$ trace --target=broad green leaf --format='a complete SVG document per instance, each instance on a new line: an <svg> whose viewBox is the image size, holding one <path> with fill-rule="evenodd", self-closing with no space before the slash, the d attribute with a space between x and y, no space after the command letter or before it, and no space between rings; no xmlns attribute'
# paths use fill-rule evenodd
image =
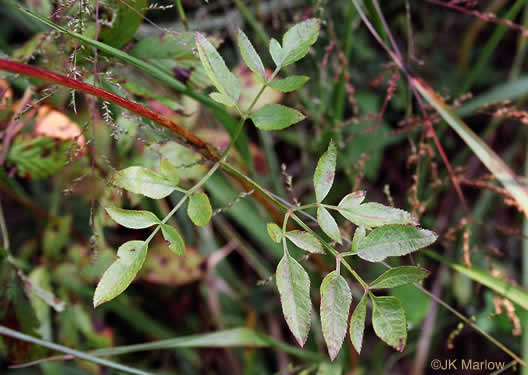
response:
<svg viewBox="0 0 528 375"><path fill-rule="evenodd" d="M293 63L301 59L308 53L310 46L316 42L320 27L320 20L313 18L311 18L295 25L286 32L283 37L282 50L278 66L284 67Z"/></svg>
<svg viewBox="0 0 528 375"><path fill-rule="evenodd" d="M268 223L267 226L267 230L269 235L274 242L279 243L282 241L282 230L277 224L273 223Z"/></svg>
<svg viewBox="0 0 528 375"><path fill-rule="evenodd" d="M375 229L364 239L360 243L358 251L358 256L363 259L372 262L379 262L390 256L400 256L405 255L430 245L436 241L437 235L431 231L410 226L398 225L387 225Z"/></svg>
<svg viewBox="0 0 528 375"><path fill-rule="evenodd" d="M236 102L234 102L232 98L224 94L218 92L214 92L209 94L210 97L217 102L226 105L226 106L231 107L235 106Z"/></svg>
<svg viewBox="0 0 528 375"><path fill-rule="evenodd" d="M385 272L381 275L369 285L369 289L375 289L392 288L396 287L421 281L429 275L428 271L417 267L407 266L403 266L399 267L393 268Z"/></svg>
<svg viewBox="0 0 528 375"><path fill-rule="evenodd" d="M402 303L398 298L391 296L386 296L380 297L372 296L371 298L373 306L372 319L373 328L377 336L383 341L397 350L401 352L404 350L406 344L407 334L407 325L405 312Z"/></svg>
<svg viewBox="0 0 528 375"><path fill-rule="evenodd" d="M326 208L320 206L317 210L317 220L322 230L326 234L332 239L337 242L341 244L342 242L341 234L338 226L335 220L331 214L330 214Z"/></svg>
<svg viewBox="0 0 528 375"><path fill-rule="evenodd" d="M131 283L141 268L145 260L147 252L147 244L143 241L128 241L120 246L117 253L118 258L104 273L96 288L93 300L94 307L110 300L121 294Z"/></svg>
<svg viewBox="0 0 528 375"><path fill-rule="evenodd" d="M282 48L280 44L277 40L272 38L270 41L269 48L270 55L271 55L273 60L277 67L280 67L284 59L283 56L283 52Z"/></svg>
<svg viewBox="0 0 528 375"><path fill-rule="evenodd" d="M111 207L105 207L106 211L112 219L122 226L132 229L142 229L147 228L153 225L160 223L160 220L153 213L149 211L129 210L119 208Z"/></svg>
<svg viewBox="0 0 528 375"><path fill-rule="evenodd" d="M223 59L214 46L200 33L196 32L195 37L196 43L200 58L207 74L219 92L231 98L234 103L237 103L241 92L241 84L234 74L228 69Z"/></svg>
<svg viewBox="0 0 528 375"><path fill-rule="evenodd" d="M243 31L239 29L238 32L238 42L240 49L242 57L249 69L255 73L260 79L264 84L266 81L265 69L260 57L254 48L252 44L248 38Z"/></svg>
<svg viewBox="0 0 528 375"><path fill-rule="evenodd" d="M320 288L321 294L321 302L320 311L323 335L326 343L331 360L334 360L341 348L344 338L346 335L348 318L350 306L352 299L351 291L345 279L334 270L326 276L323 281Z"/></svg>
<svg viewBox="0 0 528 375"><path fill-rule="evenodd" d="M289 328L300 346L304 346L309 333L310 325L311 311L312 307L310 297L310 281L308 275L301 265L294 259L289 254L285 254L279 263L276 273L276 281L280 296L283 313Z"/></svg>
<svg viewBox="0 0 528 375"><path fill-rule="evenodd" d="M256 127L263 130L280 130L288 127L302 120L306 117L297 110L278 104L268 104L263 107L251 115L250 117L253 121Z"/></svg>
<svg viewBox="0 0 528 375"><path fill-rule="evenodd" d="M294 230L292 231L286 232L285 236L297 246L302 249L311 253L320 254L324 254L324 250L322 245L316 237L309 233L304 231Z"/></svg>
<svg viewBox="0 0 528 375"><path fill-rule="evenodd" d="M128 191L146 196L153 199L161 199L171 194L174 190L174 183L148 169L137 166L133 166L117 172L112 177L111 183Z"/></svg>
<svg viewBox="0 0 528 375"><path fill-rule="evenodd" d="M177 185L179 182L179 172L177 168L166 158L162 158L161 161L160 166L160 170L161 174L165 179L169 180L172 184Z"/></svg>
<svg viewBox="0 0 528 375"><path fill-rule="evenodd" d="M366 236L366 230L364 226L358 226L355 231L354 236L352 241L351 252L357 252L360 247L361 242Z"/></svg>
<svg viewBox="0 0 528 375"><path fill-rule="evenodd" d="M273 81L269 83L269 86L274 89L283 92L290 92L295 91L302 87L310 78L306 76L291 76L283 79Z"/></svg>
<svg viewBox="0 0 528 375"><path fill-rule="evenodd" d="M364 294L360 301L356 307L351 317L349 331L350 338L353 345L359 355L361 351L365 327L366 314L367 300L367 294Z"/></svg>
<svg viewBox="0 0 528 375"><path fill-rule="evenodd" d="M392 224L403 224L418 225L417 219L411 214L403 210L382 205L378 203L371 202L358 205L360 206L353 208L343 208L339 207L339 212L348 220L357 225L363 225L367 227L377 227Z"/></svg>
<svg viewBox="0 0 528 375"><path fill-rule="evenodd" d="M206 226L209 222L212 216L212 208L208 196L204 193L198 193L190 196L190 198L187 210L187 214L194 224L201 227Z"/></svg>
<svg viewBox="0 0 528 375"><path fill-rule="evenodd" d="M336 147L332 140L329 145L328 149L320 158L317 165L314 176L314 183L316 198L317 202L322 202L327 195L331 188L334 180L335 174L337 155Z"/></svg>
<svg viewBox="0 0 528 375"><path fill-rule="evenodd" d="M168 242L169 247L175 254L180 255L185 255L185 245L183 240L181 236L176 229L169 225L165 224L161 224L161 228L164 239Z"/></svg>
<svg viewBox="0 0 528 375"><path fill-rule="evenodd" d="M358 208L365 198L366 196L366 192L364 191L358 191L346 195L340 202L337 207L341 210L346 210L350 211Z"/></svg>

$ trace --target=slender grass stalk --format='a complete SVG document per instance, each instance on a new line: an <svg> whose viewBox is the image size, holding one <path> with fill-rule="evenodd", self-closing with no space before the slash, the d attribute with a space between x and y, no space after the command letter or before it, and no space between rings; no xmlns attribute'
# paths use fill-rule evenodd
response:
<svg viewBox="0 0 528 375"><path fill-rule="evenodd" d="M147 372L127 366L111 361L99 358L95 356L60 345L30 336L0 325L0 335L6 336L27 342L33 343L54 350L73 356L77 358L86 360L103 366L127 373L141 375L151 375L152 373Z"/></svg>

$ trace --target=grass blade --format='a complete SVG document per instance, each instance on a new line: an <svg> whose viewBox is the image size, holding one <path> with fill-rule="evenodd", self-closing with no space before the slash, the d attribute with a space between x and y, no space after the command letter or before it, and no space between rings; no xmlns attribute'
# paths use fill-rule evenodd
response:
<svg viewBox="0 0 528 375"><path fill-rule="evenodd" d="M528 310L528 291L512 284L506 281L492 276L488 271L479 269L474 267L472 268L468 268L461 264L450 260L430 250L424 250L423 253L432 258L451 267L458 272L491 289L527 310Z"/></svg>
<svg viewBox="0 0 528 375"><path fill-rule="evenodd" d="M528 212L528 190L525 185L518 182L515 174L493 150L465 124L455 112L449 108L443 100L430 86L420 79L416 77L410 76L410 84L414 86L420 93L438 112L441 116L464 141L488 169L498 179L517 202L526 215Z"/></svg>
<svg viewBox="0 0 528 375"><path fill-rule="evenodd" d="M0 326L0 335L3 335L18 339L23 341L32 343L43 346L47 348L71 355L77 358L86 360L104 366L128 373L142 375L150 375L151 373L140 370L107 360L96 357L96 356L79 351L57 344L39 339L8 328L4 326Z"/></svg>

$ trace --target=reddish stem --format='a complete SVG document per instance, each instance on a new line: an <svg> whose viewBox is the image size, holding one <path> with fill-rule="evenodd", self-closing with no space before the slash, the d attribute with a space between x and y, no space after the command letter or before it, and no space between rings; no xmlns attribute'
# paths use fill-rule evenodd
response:
<svg viewBox="0 0 528 375"><path fill-rule="evenodd" d="M0 70L3 70L35 78L77 90L116 104L133 112L141 116L149 119L169 129L182 138L185 143L196 149L202 156L209 160L214 161L218 161L218 154L209 144L168 118L141 105L128 100L118 95L78 80L74 79L36 67L4 59L0 59Z"/></svg>

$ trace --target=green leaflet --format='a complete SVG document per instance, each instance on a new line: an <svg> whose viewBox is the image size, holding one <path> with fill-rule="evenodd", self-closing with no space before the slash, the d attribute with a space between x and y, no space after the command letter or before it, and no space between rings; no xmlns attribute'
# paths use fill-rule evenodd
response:
<svg viewBox="0 0 528 375"><path fill-rule="evenodd" d="M366 192L364 191L359 191L348 194L344 197L342 199L338 205L339 210L344 210L351 211L357 209L366 197Z"/></svg>
<svg viewBox="0 0 528 375"><path fill-rule="evenodd" d="M276 281L280 296L283 313L289 328L300 346L304 346L309 333L311 312L312 307L310 297L310 281L308 275L301 265L294 259L290 255L286 253L280 261L276 271Z"/></svg>
<svg viewBox="0 0 528 375"><path fill-rule="evenodd" d="M377 297L371 295L371 300L373 305L372 320L373 327L376 334L380 339L397 350L401 352L404 350L406 344L407 334L407 325L405 312L402 303L398 298L390 296Z"/></svg>
<svg viewBox="0 0 528 375"><path fill-rule="evenodd" d="M294 230L285 233L286 238L293 242L297 246L302 249L311 253L320 254L324 254L324 250L322 245L316 237L309 233L304 231Z"/></svg>
<svg viewBox="0 0 528 375"><path fill-rule="evenodd" d="M375 229L359 243L358 256L363 259L372 262L379 262L390 256L398 256L405 255L427 246L435 242L438 236L431 231L410 226L400 225L387 225Z"/></svg>
<svg viewBox="0 0 528 375"><path fill-rule="evenodd" d="M377 227L392 224L403 224L418 225L416 218L406 211L399 209L386 206L375 202L364 203L356 207L354 207L351 201L347 200L345 205L339 205L338 208L339 212L348 220L357 225L363 225L367 227Z"/></svg>
<svg viewBox="0 0 528 375"><path fill-rule="evenodd" d="M308 53L310 46L316 42L320 28L320 20L313 18L311 18L295 25L284 34L282 46L273 38L270 42L270 53L277 67L284 67L293 63L303 58Z"/></svg>
<svg viewBox="0 0 528 375"><path fill-rule="evenodd" d="M267 226L267 230L269 235L274 242L279 243L282 241L282 231L280 227L277 224L273 223L268 223Z"/></svg>
<svg viewBox="0 0 528 375"><path fill-rule="evenodd" d="M314 185L316 197L317 202L322 202L327 195L331 188L334 180L335 174L337 155L337 151L335 145L333 141L331 141L326 152L321 156L318 162L314 175Z"/></svg>
<svg viewBox="0 0 528 375"><path fill-rule="evenodd" d="M175 190L175 186L174 182L165 178L146 168L137 166L133 166L117 172L112 177L111 183L128 191L146 196L153 199L161 199L171 194Z"/></svg>
<svg viewBox="0 0 528 375"><path fill-rule="evenodd" d="M367 300L367 294L364 294L360 301L356 307L351 317L350 324L349 333L351 341L354 347L359 355L361 351L365 327L366 314Z"/></svg>
<svg viewBox="0 0 528 375"><path fill-rule="evenodd" d="M295 91L302 87L310 78L306 76L292 76L282 79L273 81L269 83L269 86L274 89L285 93Z"/></svg>
<svg viewBox="0 0 528 375"><path fill-rule="evenodd" d="M208 196L204 193L198 193L190 196L187 211L188 216L194 224L201 227L206 226L209 222L212 216L212 208Z"/></svg>
<svg viewBox="0 0 528 375"><path fill-rule="evenodd" d="M179 182L179 173L177 168L166 158L162 158L160 164L160 170L161 174L165 179L169 180L172 184L177 185Z"/></svg>
<svg viewBox="0 0 528 375"><path fill-rule="evenodd" d="M351 252L357 252L360 246L361 242L366 236L366 230L364 226L358 226L355 231L354 236L352 241Z"/></svg>
<svg viewBox="0 0 528 375"><path fill-rule="evenodd" d="M372 289L376 289L393 288L421 281L429 275L428 271L417 267L407 266L403 266L401 267L396 267L389 270L380 275L377 279L370 283L369 288Z"/></svg>
<svg viewBox="0 0 528 375"><path fill-rule="evenodd" d="M180 255L185 255L185 245L183 240L181 236L176 229L169 225L165 224L161 224L161 228L164 239L168 242L169 247L175 254Z"/></svg>
<svg viewBox="0 0 528 375"><path fill-rule="evenodd" d="M122 226L132 229L142 229L147 228L153 225L160 223L160 220L152 213L148 211L130 210L112 207L105 207L106 211L112 219Z"/></svg>
<svg viewBox="0 0 528 375"><path fill-rule="evenodd" d="M237 37L242 57L249 69L254 72L258 76L262 83L266 83L266 77L265 70L264 66L260 57L254 48L252 44L246 35L243 31L239 29L238 32Z"/></svg>
<svg viewBox="0 0 528 375"><path fill-rule="evenodd" d="M328 235L331 239L341 244L342 242L341 234L338 226L335 220L326 208L320 206L317 210L317 220L320 226L324 233Z"/></svg>
<svg viewBox="0 0 528 375"><path fill-rule="evenodd" d="M280 130L288 127L302 120L306 117L297 110L278 104L267 104L250 116L256 127L262 130Z"/></svg>
<svg viewBox="0 0 528 375"><path fill-rule="evenodd" d="M147 244L143 241L128 241L120 246L117 253L118 258L104 273L96 288L93 299L94 307L111 300L121 294L132 282L144 263L147 253Z"/></svg>
<svg viewBox="0 0 528 375"><path fill-rule="evenodd" d="M228 69L223 59L214 46L200 33L196 32L195 34L195 38L200 58L207 74L219 92L230 98L233 103L237 103L241 92L241 84L234 74Z"/></svg>
<svg viewBox="0 0 528 375"><path fill-rule="evenodd" d="M320 311L323 335L325 339L331 360L334 360L341 348L344 339L346 335L348 318L350 306L352 299L351 291L345 279L334 270L325 277L321 285L321 304Z"/></svg>

